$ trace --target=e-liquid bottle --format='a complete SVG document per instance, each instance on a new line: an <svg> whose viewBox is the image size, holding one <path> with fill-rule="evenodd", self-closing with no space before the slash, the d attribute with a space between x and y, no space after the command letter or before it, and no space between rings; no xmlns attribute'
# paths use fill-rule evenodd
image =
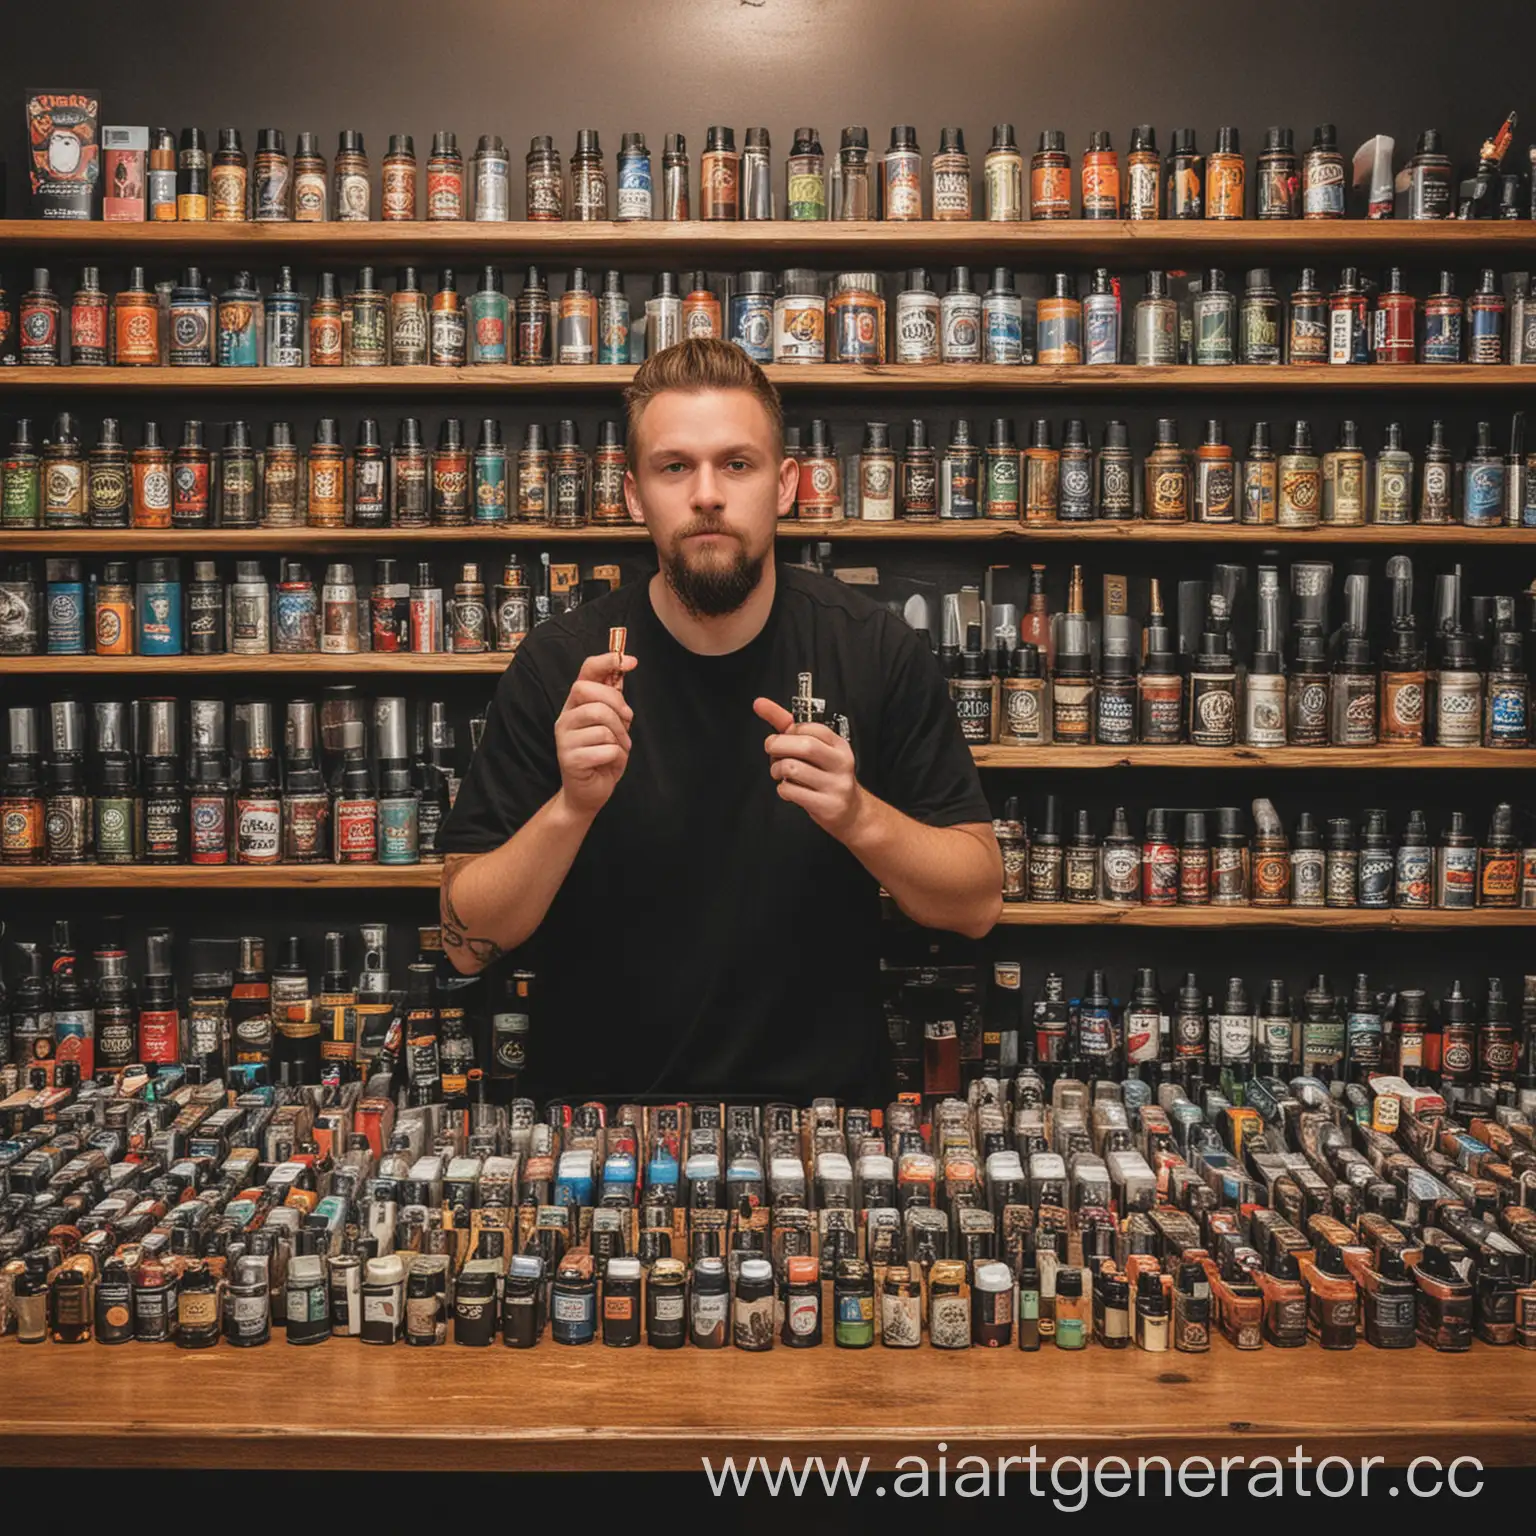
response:
<svg viewBox="0 0 1536 1536"><path fill-rule="evenodd" d="M1346 634L1331 673L1329 695L1329 737L1331 745L1351 747L1375 746L1377 742L1377 673L1371 657L1369 640L1363 636Z"/></svg>
<svg viewBox="0 0 1536 1536"><path fill-rule="evenodd" d="M177 156L176 217L179 222L207 222L209 215L209 161L206 138L200 128L184 128L181 133Z"/></svg>
<svg viewBox="0 0 1536 1536"><path fill-rule="evenodd" d="M962 129L955 127L941 129L939 147L930 163L932 219L937 222L968 221L972 218L971 170Z"/></svg>
<svg viewBox="0 0 1536 1536"><path fill-rule="evenodd" d="M1242 496L1238 519L1245 525L1253 526L1272 525L1277 521L1278 462L1270 441L1270 428L1267 420L1254 423L1242 467Z"/></svg>
<svg viewBox="0 0 1536 1536"><path fill-rule="evenodd" d="M1273 286L1269 269L1255 268L1246 272L1244 290L1238 309L1237 338L1237 360L1246 365L1278 365L1282 359L1279 298Z"/></svg>
<svg viewBox="0 0 1536 1536"><path fill-rule="evenodd" d="M740 157L736 148L733 129L725 126L713 126L707 129L705 150L701 157L700 172L700 218L707 221L736 221L740 216Z"/></svg>
<svg viewBox="0 0 1536 1536"><path fill-rule="evenodd" d="M1524 660L1522 636L1515 632L1504 632L1499 635L1493 650L1492 662L1487 675L1482 744L1487 747L1518 748L1528 745L1529 682Z"/></svg>
<svg viewBox="0 0 1536 1536"><path fill-rule="evenodd" d="M1388 270L1382 289L1378 295L1373 319L1372 354L1378 363L1413 363L1416 355L1416 300L1405 288L1402 270L1396 266Z"/></svg>
<svg viewBox="0 0 1536 1536"><path fill-rule="evenodd" d="M978 515L978 486L982 453L973 440L970 421L962 418L952 424L949 443L939 464L938 515L941 519L960 520L971 519Z"/></svg>
<svg viewBox="0 0 1536 1536"><path fill-rule="evenodd" d="M938 515L936 453L928 439L926 422L915 418L910 424L899 467L900 516L903 520L934 519ZM841 497L837 459L831 455L830 428L825 421L812 421L809 447L801 471L800 515L805 518L807 480L809 476L813 495L811 516L823 519L836 516ZM825 467L828 463L831 467L830 477Z"/></svg>
<svg viewBox="0 0 1536 1536"><path fill-rule="evenodd" d="M1520 857L1518 840L1514 830L1514 812L1511 804L1501 803L1493 808L1487 835L1478 849L1476 902L1479 907L1516 907L1519 903L1520 873Z"/></svg>
<svg viewBox="0 0 1536 1536"><path fill-rule="evenodd" d="M1096 717L1094 734L1098 744L1128 746L1135 741L1137 709L1137 682L1132 658L1123 651L1110 651L1102 656L1096 698Z"/></svg>
<svg viewBox="0 0 1536 1536"><path fill-rule="evenodd" d="M332 204L336 221L365 222L371 218L370 168L362 133L351 129L340 131L337 151L332 164Z"/></svg>
<svg viewBox="0 0 1536 1536"><path fill-rule="evenodd" d="M1344 158L1337 145L1337 132L1334 124L1323 124L1315 129L1313 142L1303 158L1301 171L1302 215L1304 219L1341 219L1345 216L1346 170Z"/></svg>
<svg viewBox="0 0 1536 1536"><path fill-rule="evenodd" d="M530 265L526 271L523 286L515 303L516 345L516 364L523 366L542 366L551 364L553 353L553 332L551 303L547 283L539 268Z"/></svg>
<svg viewBox="0 0 1536 1536"><path fill-rule="evenodd" d="M617 182L616 217L618 221L650 220L652 216L652 187L651 158L642 132L624 132L617 162Z"/></svg>
<svg viewBox="0 0 1536 1536"><path fill-rule="evenodd" d="M897 125L892 128L890 146L881 161L880 191L881 216L885 221L906 222L921 220L923 216L922 181L922 159L914 128L909 125Z"/></svg>
<svg viewBox="0 0 1536 1536"><path fill-rule="evenodd" d="M1331 908L1354 908L1358 903L1358 877L1359 859L1352 822L1347 818L1329 818L1327 825L1324 885L1324 904Z"/></svg>
<svg viewBox="0 0 1536 1536"><path fill-rule="evenodd" d="M579 129L576 148L571 158L570 174L571 192L571 218L576 221L605 221L609 219L608 180L597 129Z"/></svg>
<svg viewBox="0 0 1536 1536"><path fill-rule="evenodd" d="M1112 147L1110 132L1096 129L1091 133L1088 146L1083 157L1081 176L1082 194L1081 203L1083 220L1112 220L1120 217L1120 171L1118 157Z"/></svg>
<svg viewBox="0 0 1536 1536"><path fill-rule="evenodd" d="M1257 186L1257 216L1261 219L1296 219L1300 212L1300 169L1295 150L1292 130L1287 127L1271 127L1266 130L1265 146L1258 158L1256 166Z"/></svg>
<svg viewBox="0 0 1536 1536"><path fill-rule="evenodd" d="M1024 521L1031 524L1054 523L1058 520L1060 452L1052 445L1050 421L1038 419L1032 423L1030 442L1023 455L1024 483Z"/></svg>
<svg viewBox="0 0 1536 1536"><path fill-rule="evenodd" d="M1024 642L1013 651L1008 675L1001 682L998 740L1000 744L1012 746L1030 746L1046 744L1050 739L1049 715L1046 705L1046 689L1038 646Z"/></svg>
<svg viewBox="0 0 1536 1536"><path fill-rule="evenodd" d="M1506 304L1496 271L1484 268L1477 287L1469 297L1466 306L1466 318L1468 334L1467 363L1498 365L1504 362L1504 339Z"/></svg>
<svg viewBox="0 0 1536 1536"><path fill-rule="evenodd" d="M894 340L895 362L910 365L931 365L940 362L941 304L935 291L930 273L925 268L912 268L905 273L901 289L896 298Z"/></svg>
<svg viewBox="0 0 1536 1536"><path fill-rule="evenodd" d="M481 136L471 161L471 178L473 190L473 219L477 222L504 222L510 219L510 157L506 146L500 135L488 134Z"/></svg>
<svg viewBox="0 0 1536 1536"><path fill-rule="evenodd" d="M1178 423L1170 417L1157 420L1155 442L1144 463L1145 486L1142 515L1150 522L1184 522L1190 518L1190 471L1188 458L1178 441Z"/></svg>
<svg viewBox="0 0 1536 1536"><path fill-rule="evenodd" d="M795 129L791 150L786 162L786 207L790 221L821 221L827 218L828 203L825 158L817 130L810 126ZM687 217L686 156L684 152L682 168L684 213L680 217Z"/></svg>
<svg viewBox="0 0 1536 1536"><path fill-rule="evenodd" d="M1236 520L1234 459L1231 447L1225 442L1224 423L1209 419L1205 424L1204 438L1196 450L1194 471L1193 521L1205 523L1231 523Z"/></svg>
<svg viewBox="0 0 1536 1536"><path fill-rule="evenodd" d="M1178 363L1178 303L1169 296L1167 274L1161 271L1152 271L1147 274L1145 295L1136 305L1134 317L1134 363L1139 366L1168 366Z"/></svg>
<svg viewBox="0 0 1536 1536"><path fill-rule="evenodd" d="M991 364L1018 364L1023 362L1023 301L1015 290L1013 273L1007 267L994 268L991 286L982 301L981 327L982 339L982 361ZM1118 299L1114 301L1116 331L1111 346L1117 343ZM1103 360L1090 355L1089 361Z"/></svg>
<svg viewBox="0 0 1536 1536"><path fill-rule="evenodd" d="M1321 519L1321 463L1313 448L1310 423L1301 420L1294 422L1290 445L1278 460L1278 500L1276 522L1280 527L1316 527Z"/></svg>
<svg viewBox="0 0 1536 1536"><path fill-rule="evenodd" d="M245 222L247 215L248 164L238 128L220 128L219 133L219 146L213 157L209 177L209 216L212 222Z"/></svg>
<svg viewBox="0 0 1536 1536"><path fill-rule="evenodd" d="M1043 365L1075 365L1083 362L1083 307L1077 296L1075 280L1068 272L1053 275L1051 295L1040 299L1037 310L1038 344L1037 360Z"/></svg>
<svg viewBox="0 0 1536 1536"><path fill-rule="evenodd" d="M1467 829L1466 812L1454 809L1435 849L1434 902L1435 907L1466 909L1476 905L1478 859L1477 838Z"/></svg>
<svg viewBox="0 0 1536 1536"><path fill-rule="evenodd" d="M939 344L939 360L944 364L957 363L964 364L980 362L982 357L983 315L982 297L972 288L970 268L958 266L951 269L948 287L940 301Z"/></svg>
<svg viewBox="0 0 1536 1536"><path fill-rule="evenodd" d="M1363 908L1385 909L1392 905L1395 861L1386 810L1368 809L1365 813L1360 840L1358 875L1358 904Z"/></svg>
<svg viewBox="0 0 1536 1536"><path fill-rule="evenodd" d="M1328 300L1329 318L1328 363L1334 365L1350 365L1368 362L1367 300L1361 287L1357 268L1345 267L1341 272L1338 286Z"/></svg>
<svg viewBox="0 0 1536 1536"><path fill-rule="evenodd" d="M1138 738L1142 743L1152 745L1172 745L1182 741L1184 732L1183 678L1178 669L1176 654L1166 649L1148 651L1138 679Z"/></svg>
<svg viewBox="0 0 1536 1536"><path fill-rule="evenodd" d="M1056 795L1047 795L1043 817L1030 839L1028 853L1028 901L1060 903L1064 898L1064 846L1061 833L1059 800ZM1041 1053L1041 1059L1053 1059L1046 1053Z"/></svg>
<svg viewBox="0 0 1536 1536"><path fill-rule="evenodd" d="M1329 306L1317 284L1315 270L1303 267L1290 299L1286 354L1286 363L1295 366L1322 364L1329 360Z"/></svg>
<svg viewBox="0 0 1536 1536"><path fill-rule="evenodd" d="M1404 909L1424 909L1432 906L1434 856L1423 812L1417 809L1410 811L1403 835L1395 854L1393 882L1393 906Z"/></svg>
<svg viewBox="0 0 1536 1536"><path fill-rule="evenodd" d="M70 300L69 352L72 365L104 365L108 363L109 299L100 284L99 269L93 266L86 266Z"/></svg>
<svg viewBox="0 0 1536 1536"><path fill-rule="evenodd" d="M466 361L471 365L494 365L509 363L509 303L503 288L501 272L496 266L486 266L480 274L477 291L468 300ZM627 341L627 322L624 333Z"/></svg>
<svg viewBox="0 0 1536 1536"><path fill-rule="evenodd" d="M537 135L532 137L526 160L525 198L527 218L531 221L560 221L566 218L565 176L560 158L551 135Z"/></svg>
<svg viewBox="0 0 1536 1536"><path fill-rule="evenodd" d="M1065 132L1053 129L1041 131L1036 153L1032 157L1030 175L1030 217L1032 221L1070 219L1072 211L1071 186L1071 161L1066 149Z"/></svg>
<svg viewBox="0 0 1536 1536"><path fill-rule="evenodd" d="M1224 635L1208 631L1202 634L1200 646L1190 673L1189 706L1189 740L1197 746L1228 747L1235 745L1237 719L1236 696L1236 672Z"/></svg>
<svg viewBox="0 0 1536 1536"><path fill-rule="evenodd" d="M177 218L177 139L168 129L157 127L150 130L145 179L145 197L148 220L152 222L174 222Z"/></svg>
<svg viewBox="0 0 1536 1536"><path fill-rule="evenodd" d="M1359 445L1355 423L1351 419L1341 422L1337 446L1322 457L1322 493L1321 524L1327 526L1363 526L1366 520L1366 464L1364 452Z"/></svg>
<svg viewBox="0 0 1536 1536"><path fill-rule="evenodd" d="M1205 217L1210 220L1239 220L1245 217L1245 163L1240 146L1238 129L1234 127L1219 127L1217 133L1217 145L1206 162L1206 200Z"/></svg>
<svg viewBox="0 0 1536 1536"><path fill-rule="evenodd" d="M426 167L426 219L433 222L462 220L464 214L465 177L463 157L457 146L456 136L452 131L438 130L434 132L432 148Z"/></svg>
<svg viewBox="0 0 1536 1536"><path fill-rule="evenodd" d="M1167 173L1166 217L1175 219L1196 220L1204 218L1204 190L1205 170L1203 157L1197 151L1195 129L1176 128L1173 135Z"/></svg>
<svg viewBox="0 0 1536 1536"><path fill-rule="evenodd" d="M10 445L0 463L0 529L33 529L42 526L42 460L35 447L30 419L20 417L15 424Z"/></svg>
<svg viewBox="0 0 1536 1536"><path fill-rule="evenodd" d="M1405 525L1413 522L1414 504L1413 493L1414 465L1412 455L1404 448L1402 426L1394 421L1388 425L1383 446L1377 457L1373 468L1370 519L1371 523L1387 525Z"/></svg>
<svg viewBox="0 0 1536 1536"><path fill-rule="evenodd" d="M1016 222L1025 218L1023 189L1024 161L1017 144L1013 124L1000 124L993 127L992 142L983 163L984 216L989 222Z"/></svg>
<svg viewBox="0 0 1536 1536"><path fill-rule="evenodd" d="M1465 462L1462 504L1464 524L1469 527L1496 527L1503 525L1505 493L1505 462L1493 444L1491 423L1478 422L1476 440Z"/></svg>
<svg viewBox="0 0 1536 1536"><path fill-rule="evenodd" d="M1142 854L1142 900L1145 905L1162 907L1175 905L1179 902L1181 862L1180 846L1174 843L1169 826L1169 812L1161 807L1152 807L1147 815Z"/></svg>
<svg viewBox="0 0 1536 1536"><path fill-rule="evenodd" d="M446 267L440 270L437 290L431 297L428 317L427 358L429 365L440 367L463 367L467 360L467 331L465 311L453 269ZM354 362L357 361L357 331L354 317Z"/></svg>
<svg viewBox="0 0 1536 1536"><path fill-rule="evenodd" d="M1093 513L1100 519L1122 521L1130 520L1134 513L1133 496L1134 464L1129 445L1128 430L1125 423L1113 420L1106 423L1103 443L1094 458Z"/></svg>
<svg viewBox="0 0 1536 1536"><path fill-rule="evenodd" d="M1426 363L1459 363L1462 358L1463 301L1456 292L1454 273L1441 271L1435 288L1425 301L1423 312L1423 330L1419 359Z"/></svg>
<svg viewBox="0 0 1536 1536"><path fill-rule="evenodd" d="M1082 301L1084 336L1084 362L1090 365L1117 364L1120 359L1120 298L1116 284L1106 269L1101 268L1094 271L1089 294Z"/></svg>
<svg viewBox="0 0 1536 1536"><path fill-rule="evenodd" d="M283 134L281 129L264 128L258 130L257 146L253 166L253 219L257 222L289 222L292 218L292 177Z"/></svg>
<svg viewBox="0 0 1536 1536"><path fill-rule="evenodd" d="M83 528L87 525L86 466L75 417L67 411L56 416L51 438L45 443L42 455L41 478L43 493L42 521L44 527L52 529Z"/></svg>
<svg viewBox="0 0 1536 1536"><path fill-rule="evenodd" d="M318 135L308 131L298 134L292 165L294 189L294 222L327 222L330 216L330 192L325 160L319 148Z"/></svg>
<svg viewBox="0 0 1536 1536"><path fill-rule="evenodd" d="M896 518L896 458L890 442L888 423L870 422L865 425L865 437L859 460L859 517L865 521L888 522Z"/></svg>
<svg viewBox="0 0 1536 1536"><path fill-rule="evenodd" d="M1154 127L1148 123L1133 128L1125 170L1125 218L1136 221L1155 220L1162 216L1161 165Z"/></svg>
<svg viewBox="0 0 1536 1536"><path fill-rule="evenodd" d="M1081 522L1093 519L1093 491L1092 455L1084 421L1073 417L1064 424L1063 439L1059 457L1059 489L1058 518L1064 522Z"/></svg>
<svg viewBox="0 0 1536 1536"><path fill-rule="evenodd" d="M1454 181L1452 160L1444 153L1441 136L1437 130L1429 129L1419 135L1414 153L1408 163L1408 218L1415 221L1444 219L1452 216L1454 211Z"/></svg>

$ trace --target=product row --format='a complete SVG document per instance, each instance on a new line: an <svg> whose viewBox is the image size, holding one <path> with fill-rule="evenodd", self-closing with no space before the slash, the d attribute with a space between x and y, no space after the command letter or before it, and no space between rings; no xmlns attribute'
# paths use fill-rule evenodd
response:
<svg viewBox="0 0 1536 1536"><path fill-rule="evenodd" d="M1352 816L1316 818L1310 810L1299 812L1290 834L1269 799L1252 801L1252 826L1242 807L1149 808L1139 838L1124 807L1116 807L1102 835L1091 812L1079 809L1066 827L1060 797L1048 794L1038 821L1026 821L1012 796L993 825L1003 857L1003 897L1008 902L1141 904L1158 907L1314 907L1384 909L1536 908L1536 817L1502 802L1492 808L1481 841L1466 810L1452 810L1435 837L1422 810L1412 810L1397 834L1385 809L1366 809L1357 828Z"/></svg>
<svg viewBox="0 0 1536 1536"><path fill-rule="evenodd" d="M1530 662L1524 637L1534 616L1531 595L1464 597L1460 567L1435 579L1427 644L1421 628L1411 560L1396 555L1387 563L1386 602L1372 609L1370 572L1355 570L1343 578L1343 622L1335 629L1329 620L1335 568L1329 563L1295 562L1285 587L1276 566L1217 565L1210 581L1179 579L1173 621L1165 610L1159 578L1150 579L1145 623L1131 613L1127 578L1104 576L1104 617L1095 623L1087 617L1081 567L1073 566L1065 612L1050 613L1044 566L1031 567L1028 606L985 600L978 586L943 594L940 657L965 738L972 745L1194 745L1208 747L1523 747L1529 743ZM930 604L915 596L907 605L908 622L928 620Z"/></svg>
<svg viewBox="0 0 1536 1536"><path fill-rule="evenodd" d="M352 1337L377 1345L446 1343L524 1348L540 1343L703 1348L850 1347L1128 1348L1204 1352L1218 1331L1235 1347L1409 1348L1536 1347L1536 1217L1529 1208L1536 1134L1510 1073L1496 1089L1459 1081L1441 1093L1365 1069L1337 1093L1313 1074L1284 1078L1251 1059L1228 1064L1242 1103L1210 1087L1191 1098L1175 1079L1046 1077L1027 1065L1008 1077L975 1077L965 1097L864 1109L819 1099L805 1112L789 1104L552 1105L542 1121L532 1101L395 1106L386 1062L370 1081L242 1094L192 1071L135 1064L91 1082L66 1063L6 1097L5 1196L0 1205L0 1322L26 1343L163 1342L190 1349ZM412 1021L423 1050L454 1034L429 1001ZM1379 1023L1381 1000L1360 976L1349 1005ZM1101 973L1091 976L1078 1012L1110 1011ZM1425 1018L1423 992L1397 994L1399 1012ZM1508 1022L1510 1005L1498 983L1488 1006ZM1442 1007L1469 1012L1458 986Z"/></svg>
<svg viewBox="0 0 1536 1536"><path fill-rule="evenodd" d="M61 528L451 527L514 522L563 527L634 525L624 496L625 450L621 423L603 421L591 452L583 446L576 422L562 419L552 434L538 421L525 424L520 447L509 450L499 418L483 418L471 444L462 418L442 419L435 447L428 447L418 417L397 420L392 445L386 446L375 418L360 419L352 448L344 446L336 417L319 418L308 447L301 447L291 422L271 421L260 449L247 421L224 422L221 447L209 444L202 420L185 420L174 448L153 420L141 424L138 446L129 449L115 417L101 421L93 447L85 448L78 418L65 411L54 419L51 434L39 444L29 418L17 420L9 448L0 460L0 529Z"/></svg>
<svg viewBox="0 0 1536 1536"><path fill-rule="evenodd" d="M617 567L598 568L599 575L582 582L578 566L539 558L532 583L516 553L504 560L499 581L486 585L479 562L459 562L449 585L440 579L432 562L374 558L373 585L360 587L350 562L329 562L319 583L303 560L279 559L275 581L269 579L261 559L237 559L232 580L225 580L216 561L193 559L187 581L182 560L170 556L106 562L87 576L78 558L47 558L41 585L32 560L14 560L0 568L0 655L169 657L231 655L479 654L516 651L531 626L617 584Z"/></svg>
<svg viewBox="0 0 1536 1536"><path fill-rule="evenodd" d="M866 126L845 126L830 157L816 127L797 127L780 178L767 127L746 128L739 148L733 126L708 127L695 181L685 134L665 133L658 178L644 132L625 131L611 174L597 129L580 128L567 166L551 135L533 135L525 160L523 211L529 220L939 220L1177 219L1189 220L1393 218L1532 218L1520 173L1502 171L1517 120L1513 112L1474 157L1467 145L1460 155L1464 178L1437 130L1420 132L1411 156L1397 156L1394 138L1378 134L1355 150L1353 178L1333 124L1319 125L1301 152L1291 127L1268 127L1251 176L1237 127L1221 126L1209 153L1200 152L1198 129L1175 128L1165 157L1152 124L1135 126L1123 164L1108 130L1093 131L1075 174L1064 131L1042 129L1032 155L1021 149L1012 124L993 125L990 146L974 169L962 127L944 127L926 167L915 127L893 125L886 151L873 150ZM392 133L376 175L362 132L343 128L329 166L317 133L298 132L291 156L283 129L260 128L250 155L238 127L219 127L212 146L204 129L100 124L100 99L87 92L41 92L27 98L32 216L138 222L508 221L513 217L513 154L501 134L483 134L466 157L453 130L436 129L423 165L411 133Z"/></svg>
<svg viewBox="0 0 1536 1536"><path fill-rule="evenodd" d="M1254 422L1241 448L1219 418L1193 425L1162 416L1141 452L1124 421L1049 420L955 418L933 431L926 419L864 422L861 438L823 418L785 425L783 451L800 465L793 513L801 521L921 522L984 519L1042 525L1103 520L1272 527L1276 530L1367 526L1536 527L1536 440L1528 446L1524 411L1516 411L1502 443L1487 420L1453 450L1443 421L1432 421L1420 452L1397 421L1369 446L1352 418L1315 435L1311 421ZM443 418L430 448L419 417L399 418L389 447L377 418L362 417L349 448L337 417L319 417L305 446L291 421L269 422L261 448L248 422L226 422L215 447L201 419L183 420L175 446L156 420L144 421L131 448L116 417L101 419L90 447L80 418L65 410L40 442L30 417L17 420L0 463L0 529L454 527L502 524L628 528L636 523L625 495L626 450L622 423L602 420L589 451L574 420L525 423L515 448L500 418Z"/></svg>
<svg viewBox="0 0 1536 1536"><path fill-rule="evenodd" d="M28 705L8 708L9 747L0 795L0 864L270 865L323 863L404 865L439 860L436 833L458 790L457 738L445 704L418 700L413 716L405 697L364 698L353 688L332 688L320 700L292 699L285 708L279 753L275 708L271 700L149 699L98 702L90 707L72 699L47 706L50 751L42 754L38 712ZM484 721L470 718L471 752Z"/></svg>
<svg viewBox="0 0 1536 1536"><path fill-rule="evenodd" d="M431 277L405 266L386 294L373 267L363 267L346 294L332 272L320 272L312 296L301 292L291 267L280 267L270 292L263 294L249 271L237 271L217 294L197 266L150 287L143 268L131 268L126 287L109 295L95 266L87 266L66 305L47 268L37 267L20 299L12 346L9 303L0 287L0 361L43 366L334 367L629 364L691 337L726 337L759 363L1214 366L1229 365L1536 363L1536 311L1528 275L1483 269L1464 300L1453 273L1443 270L1421 301L1395 266L1378 282L1347 266L1330 288L1307 266L1286 295L1267 268L1250 268L1238 285L1215 267L1193 277L1153 270L1124 324L1122 279L1099 267L1080 296L1076 275L1057 271L1038 294L1021 290L1011 269L952 267L944 281L924 267L889 276L874 271L748 270L719 278L702 271L656 273L647 297L632 303L624 272L574 268L554 296L546 273L531 265L515 298L508 294L500 268L486 265L471 281L447 266Z"/></svg>

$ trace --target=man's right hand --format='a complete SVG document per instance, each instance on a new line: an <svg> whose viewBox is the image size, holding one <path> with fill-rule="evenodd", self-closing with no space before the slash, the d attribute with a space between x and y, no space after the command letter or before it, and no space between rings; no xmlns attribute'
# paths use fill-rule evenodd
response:
<svg viewBox="0 0 1536 1536"><path fill-rule="evenodd" d="M573 809L592 818L609 799L626 768L631 746L629 728L634 713L615 683L615 656L610 652L586 658L553 729L562 781L562 795ZM637 657L626 653L622 659L622 672L628 673L637 665Z"/></svg>

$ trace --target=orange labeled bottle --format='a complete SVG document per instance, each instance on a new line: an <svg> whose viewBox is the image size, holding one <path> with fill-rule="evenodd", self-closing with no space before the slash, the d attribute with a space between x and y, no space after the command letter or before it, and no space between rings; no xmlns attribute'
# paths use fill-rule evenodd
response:
<svg viewBox="0 0 1536 1536"><path fill-rule="evenodd" d="M1239 220L1245 217L1245 164L1240 148L1238 130L1234 127L1220 127L1218 131L1216 148L1206 159L1206 198L1205 217L1209 220Z"/></svg>
<svg viewBox="0 0 1536 1536"><path fill-rule="evenodd" d="M155 295L147 286L143 267L133 267L131 271L127 287L116 294L113 300L113 337L116 363L125 366L158 366L161 361L159 339L159 310Z"/></svg>
<svg viewBox="0 0 1536 1536"><path fill-rule="evenodd" d="M1039 146L1031 161L1030 218L1036 220L1064 220L1071 218L1071 161L1066 149L1065 134L1060 130L1045 130L1040 133Z"/></svg>
<svg viewBox="0 0 1536 1536"><path fill-rule="evenodd" d="M1097 130L1090 135L1090 142L1082 162L1082 217L1086 220L1112 220L1120 217L1120 171L1118 157L1111 145L1111 137L1109 131Z"/></svg>

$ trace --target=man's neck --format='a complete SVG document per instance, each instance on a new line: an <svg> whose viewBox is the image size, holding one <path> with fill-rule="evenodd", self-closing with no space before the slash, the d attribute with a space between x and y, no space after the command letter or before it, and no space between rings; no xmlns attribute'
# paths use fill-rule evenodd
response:
<svg viewBox="0 0 1536 1536"><path fill-rule="evenodd" d="M685 648L695 654L717 656L738 651L755 639L767 623L776 590L776 569L772 559L764 562L762 576L753 592L742 605L731 613L715 617L694 615L682 604L660 570L649 580L649 595L653 610L667 632Z"/></svg>

